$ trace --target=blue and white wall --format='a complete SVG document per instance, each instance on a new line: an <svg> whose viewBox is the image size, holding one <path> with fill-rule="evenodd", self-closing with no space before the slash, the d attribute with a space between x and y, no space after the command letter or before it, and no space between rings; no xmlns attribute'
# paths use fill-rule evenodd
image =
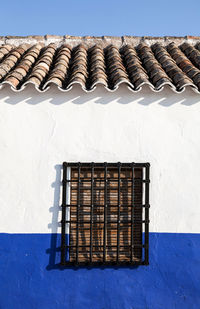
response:
<svg viewBox="0 0 200 309"><path fill-rule="evenodd" d="M154 93L144 88L139 94L130 93L122 87L116 93L109 93L100 88L88 95L76 87L68 94L52 89L42 95L29 87L21 93L15 93L6 88L0 91L0 269L0 309L67 309L166 309L181 308L200 309L200 142L200 97L188 89L183 93L178 95L167 89L159 93ZM59 248L60 244L60 221L61 165L63 161L101 161L151 162L150 221L150 265L133 268L126 268L60 269L58 265L60 258Z"/></svg>

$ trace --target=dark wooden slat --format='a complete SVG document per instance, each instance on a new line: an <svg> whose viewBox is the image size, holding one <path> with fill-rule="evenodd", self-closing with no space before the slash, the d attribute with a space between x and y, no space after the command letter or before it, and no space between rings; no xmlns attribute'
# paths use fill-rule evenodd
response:
<svg viewBox="0 0 200 309"><path fill-rule="evenodd" d="M142 168L134 167L134 180L137 179L134 188L134 221L140 223L135 223L133 227L130 223L122 223L126 220L132 221L132 171L131 167L121 168L120 175L120 188L118 179L119 175L117 167L113 168L107 168L107 185L105 185L105 170L101 167L95 167L93 176L94 180L93 189L90 182L84 182L85 177L91 180L92 176L91 168L81 167L80 176L80 184L74 180L78 180L78 167L71 167L71 178L74 182L71 183L71 197L70 218L71 222L70 237L70 245L73 246L79 243L78 262L87 262L108 261L130 261L131 251L131 235L133 235L133 244L138 245L142 243L141 232L142 206L142 194L141 190L142 184ZM132 261L141 261L141 256L142 248L137 248L133 247ZM70 247L70 261L76 261L76 248ZM102 222L105 217L108 222L112 220L119 221L120 223L107 224L106 231ZM77 217L77 204L80 205L78 212L79 225L78 232L76 223ZM105 216L105 197L107 200L107 208ZM114 181L109 181L109 178L116 179L118 183ZM91 228L91 219L97 223L93 223ZM94 193L91 196L91 187ZM91 212L91 203L94 209ZM120 213L117 205L120 204ZM107 189L105 196L105 187ZM78 190L80 194L78 199ZM80 246L88 246L82 248ZM118 249L116 244L119 244Z"/></svg>

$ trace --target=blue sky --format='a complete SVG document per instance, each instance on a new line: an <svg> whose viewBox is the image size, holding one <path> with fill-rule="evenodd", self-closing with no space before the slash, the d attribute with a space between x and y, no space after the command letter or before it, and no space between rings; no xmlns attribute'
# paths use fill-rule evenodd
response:
<svg viewBox="0 0 200 309"><path fill-rule="evenodd" d="M200 36L200 0L192 0L188 1L184 0L145 0L141 1L129 0L103 0L99 1L91 0L39 0L32 1L24 0L3 0L1 4L0 35L10 35L55 34L62 35L66 34L73 35L93 35L97 36L106 35L134 35L138 36L145 35L159 36L168 35L173 35L178 36L189 35Z"/></svg>

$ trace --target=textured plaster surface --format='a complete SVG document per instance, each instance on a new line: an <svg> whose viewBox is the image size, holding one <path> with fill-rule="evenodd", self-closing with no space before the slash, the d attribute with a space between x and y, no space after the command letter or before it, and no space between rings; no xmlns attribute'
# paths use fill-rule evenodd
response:
<svg viewBox="0 0 200 309"><path fill-rule="evenodd" d="M73 309L180 309L200 309L200 303L200 234L177 234L151 233L150 238L150 265L133 268L128 267L124 268L80 268L60 269L57 264L60 258L59 249L60 241L58 235L42 234L0 234L0 280L1 284L0 305L1 309L64 309L68 308Z"/></svg>
<svg viewBox="0 0 200 309"><path fill-rule="evenodd" d="M0 203L1 207L0 226L0 278L1 285L0 300L0 309L60 309L64 308L79 309L200 309L200 238L199 229L200 209L199 179L200 171L200 101L199 96L188 90L179 95L166 90L158 95L146 89L137 94L129 93L122 87L115 94L99 88L95 93L85 94L78 87L68 94L53 90L40 94L29 87L22 93L14 93L6 88L0 92ZM60 257L60 221L61 165L63 161L151 162L150 219L150 240L149 244L150 266L117 268L113 267L101 268L75 268L63 269L59 267Z"/></svg>
<svg viewBox="0 0 200 309"><path fill-rule="evenodd" d="M199 177L200 173L200 101L199 96L188 90L181 94L175 94L168 90L155 94L146 89L137 94L130 93L122 87L114 93L108 93L100 87L94 93L86 94L77 86L68 94L52 89L43 94L39 94L29 86L23 93L14 93L6 88L0 92L0 203L1 207L0 226L0 231L4 233L60 233L59 222L60 215L61 165L63 161L132 162L150 162L151 166L150 217L150 231L157 232L200 233L199 223L200 213Z"/></svg>

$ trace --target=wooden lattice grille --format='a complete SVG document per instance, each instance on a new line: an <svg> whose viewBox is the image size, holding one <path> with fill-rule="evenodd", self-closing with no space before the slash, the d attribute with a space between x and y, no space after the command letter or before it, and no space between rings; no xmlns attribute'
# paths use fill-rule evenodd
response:
<svg viewBox="0 0 200 309"><path fill-rule="evenodd" d="M64 195L69 194L68 200L70 200L69 205L63 203L64 214L62 217L62 264L134 264L143 262L143 249L147 250L147 228L148 220L147 215L148 208L147 191L146 187L149 182L144 176L148 176L146 170L148 166L140 164L83 164L66 164L62 165L64 169L70 169L70 179L66 179L67 171L63 175L63 186L69 186L68 192L64 189ZM68 245L66 239L64 233L64 224L68 224L69 229ZM66 209L68 209L70 214L66 221ZM143 245L143 232L145 232L145 242Z"/></svg>

